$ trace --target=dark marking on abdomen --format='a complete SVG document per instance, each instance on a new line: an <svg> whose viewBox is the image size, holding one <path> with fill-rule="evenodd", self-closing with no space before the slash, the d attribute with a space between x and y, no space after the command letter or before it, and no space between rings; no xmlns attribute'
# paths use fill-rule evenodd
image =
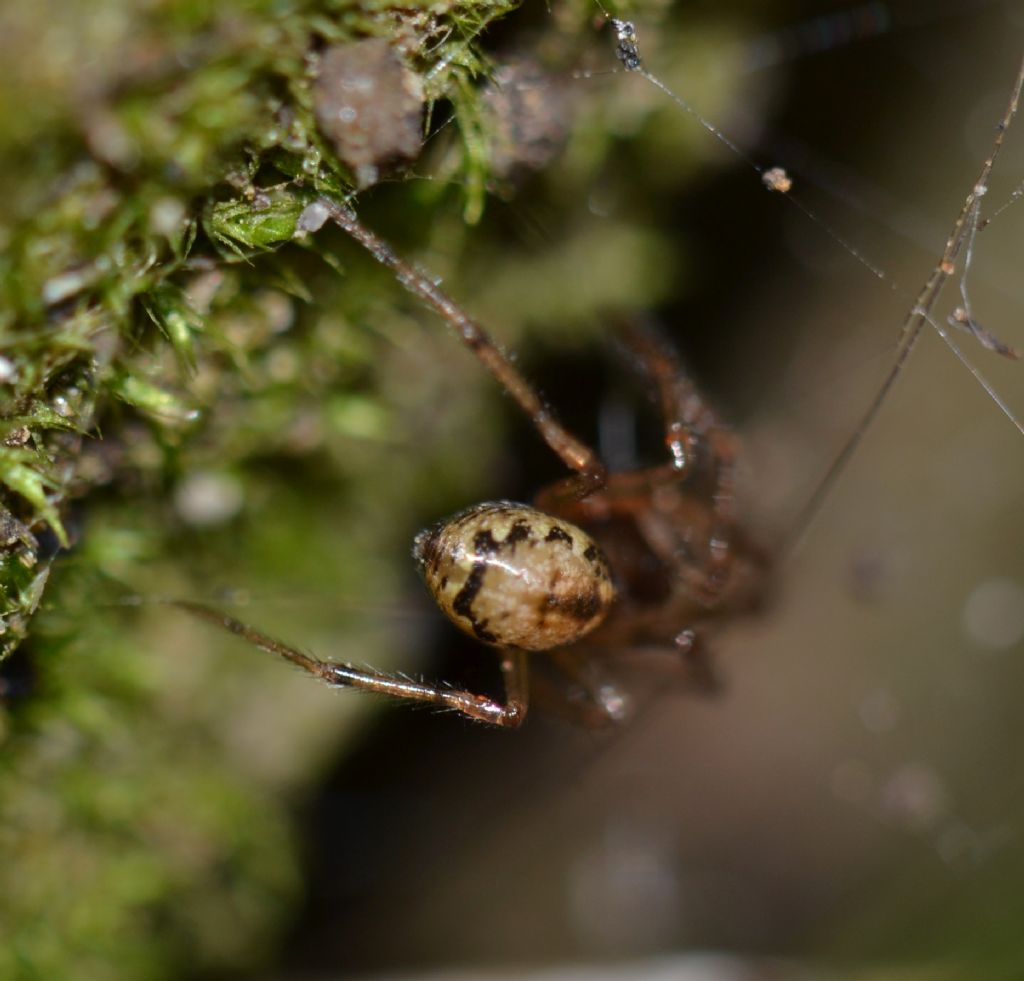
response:
<svg viewBox="0 0 1024 981"><path fill-rule="evenodd" d="M545 538L545 542L552 543L558 541L566 545L570 551L573 549L574 542L572 536L557 526L552 526Z"/></svg>
<svg viewBox="0 0 1024 981"><path fill-rule="evenodd" d="M476 562L465 582L453 601L452 608L454 612L468 620L475 635L481 640L488 643L496 642L496 636L486 629L486 621L479 621L473 611L472 605L482 586L484 577L486 573L486 562ZM490 532L481 533L490 537Z"/></svg>

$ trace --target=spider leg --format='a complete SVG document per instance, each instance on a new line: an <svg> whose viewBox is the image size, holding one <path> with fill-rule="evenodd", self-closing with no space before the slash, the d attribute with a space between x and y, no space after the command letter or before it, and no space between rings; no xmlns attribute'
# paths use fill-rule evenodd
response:
<svg viewBox="0 0 1024 981"><path fill-rule="evenodd" d="M621 723L631 714L631 699L614 683L589 651L577 649L560 649L546 653L544 664L553 670L546 673L539 664L531 679L535 702L541 702L546 710L576 724L591 728L602 728Z"/></svg>
<svg viewBox="0 0 1024 981"><path fill-rule="evenodd" d="M631 320L621 327L620 332L623 342L643 372L656 386L665 431L664 440L671 459L669 464L640 473L654 486L661 482L685 479L692 471L704 447L710 455L713 475L712 510L714 521L709 540L706 568L709 585L724 579L731 563L731 547L736 520L736 473L740 442L737 436L720 418L714 408L707 403L685 371L673 349L653 330Z"/></svg>
<svg viewBox="0 0 1024 981"><path fill-rule="evenodd" d="M693 626L680 631L674 639L674 643L670 651L675 655L681 657L685 672L687 685L704 695L719 694L722 690L722 682L711 655L705 646L699 627Z"/></svg>
<svg viewBox="0 0 1024 981"><path fill-rule="evenodd" d="M601 488L605 484L606 470L596 452L561 425L536 391L482 327L458 306L430 277L400 258L386 242L359 222L353 209L324 196L319 201L334 222L378 261L393 272L399 283L409 292L433 308L450 326L468 349L472 352L527 415L542 438L568 468L576 472L575 476L561 483L561 493L571 498L581 498Z"/></svg>
<svg viewBox="0 0 1024 981"><path fill-rule="evenodd" d="M729 426L722 421L713 407L705 401L698 388L687 374L674 350L655 330L633 320L621 324L619 332L623 343L635 359L640 369L655 384L665 429L664 440L671 459L670 467L680 476L689 472L694 465L702 444L707 446L715 465L717 490L714 503L723 518L733 519L736 461L740 442Z"/></svg>
<svg viewBox="0 0 1024 981"><path fill-rule="evenodd" d="M528 705L528 694L526 656L525 652L506 649L500 651L501 669L505 692L504 703L468 691L414 681L399 675L357 668L347 664L324 661L277 641L234 618L211 607L190 601L172 600L169 604L228 631L265 651L276 654L333 687L358 689L451 709L471 719L506 728L516 728L524 721Z"/></svg>

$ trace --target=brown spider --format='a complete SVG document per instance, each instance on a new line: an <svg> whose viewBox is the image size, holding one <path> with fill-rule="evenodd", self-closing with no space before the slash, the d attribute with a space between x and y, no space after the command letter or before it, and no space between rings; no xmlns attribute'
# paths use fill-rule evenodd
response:
<svg viewBox="0 0 1024 981"><path fill-rule="evenodd" d="M581 720L595 725L622 719L627 702L618 689L601 675L592 655L597 650L656 646L685 656L706 683L711 677L697 650L697 629L712 617L751 609L760 600L766 561L738 529L734 512L737 439L702 398L667 345L652 333L632 325L622 328L623 342L658 395L669 461L649 468L609 474L595 452L560 425L538 395L490 337L425 275L398 257L386 243L361 224L348 206L324 197L310 205L303 222L318 227L329 217L392 272L405 288L435 309L530 418L537 432L575 475L542 489L533 507L506 501L474 506L417 535L412 554L438 606L461 629L498 650L505 691L504 702L446 685L434 685L315 658L270 638L218 610L183 600L175 605L231 631L259 647L283 657L331 685L377 692L454 710L472 719L506 727L519 727L528 711L528 653L542 651L585 697L571 708Z"/></svg>

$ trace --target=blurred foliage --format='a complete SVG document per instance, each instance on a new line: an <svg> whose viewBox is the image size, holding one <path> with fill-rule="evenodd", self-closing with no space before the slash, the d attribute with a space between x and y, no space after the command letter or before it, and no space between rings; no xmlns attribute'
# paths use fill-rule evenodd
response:
<svg viewBox="0 0 1024 981"><path fill-rule="evenodd" d="M0 614L4 671L0 684L0 973L1 977L160 978L188 971L244 970L267 957L300 891L288 815L339 739L370 703L336 697L233 645L145 597L202 594L226 583L273 583L282 595L344 596L341 613L260 609L259 624L291 638L298 622L320 649L341 629L350 658L386 667L414 649L416 637L385 615L348 616L402 596L408 540L420 521L475 498L497 453L495 394L469 357L339 233L296 234L297 216L317 192L352 195L354 180L315 128L311 80L319 48L365 37L386 37L423 82L429 142L411 177L361 193L358 205L405 253L416 253L511 341L531 331L549 345L576 343L607 307L650 304L679 273L679 255L647 227L595 221L580 202L599 173L606 196L633 190L635 162L616 148L665 107L639 88L574 87L559 165L528 183L531 205L545 208L554 234L527 254L509 250L503 226L485 215L487 199L511 197L517 181L490 173L493 117L482 99L497 56L479 43L490 25L517 6L504 0L392 3L387 0L100 0L84 5L52 0L0 9L0 185L6 190L0 220ZM503 45L523 47L556 79L588 59L608 66L607 48L593 34L591 5L573 0L553 7L538 35L535 20L503 26ZM726 29L662 38L710 64ZM650 142L702 140L677 120L650 130ZM706 106L729 100L727 64L707 80ZM675 153L675 181L691 173L686 154ZM650 4L649 22L667 15L661 3Z"/></svg>

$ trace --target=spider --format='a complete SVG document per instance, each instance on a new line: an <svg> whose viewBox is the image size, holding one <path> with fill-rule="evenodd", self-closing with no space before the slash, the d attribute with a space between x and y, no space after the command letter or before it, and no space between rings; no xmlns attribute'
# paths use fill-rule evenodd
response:
<svg viewBox="0 0 1024 981"><path fill-rule="evenodd" d="M330 685L375 692L456 711L473 720L513 729L523 723L529 702L528 661L532 655L547 657L582 696L570 707L580 721L595 725L619 721L626 715L627 697L599 671L597 651L654 646L682 655L708 686L714 681L699 648L698 631L709 619L755 608L763 592L766 557L738 528L735 512L735 476L739 442L684 373L674 352L656 333L629 322L620 329L622 342L655 391L663 420L667 462L643 469L609 473L597 453L558 423L539 395L487 333L427 276L396 255L390 246L359 221L350 206L323 196L310 204L299 224L317 228L329 218L386 267L407 290L436 310L530 419L535 430L573 474L539 491L533 506L501 500L473 506L416 535L412 555L437 605L456 626L498 652L505 699L319 659L271 638L216 609L191 601L174 601L174 605L234 633L258 647L282 657Z"/></svg>

